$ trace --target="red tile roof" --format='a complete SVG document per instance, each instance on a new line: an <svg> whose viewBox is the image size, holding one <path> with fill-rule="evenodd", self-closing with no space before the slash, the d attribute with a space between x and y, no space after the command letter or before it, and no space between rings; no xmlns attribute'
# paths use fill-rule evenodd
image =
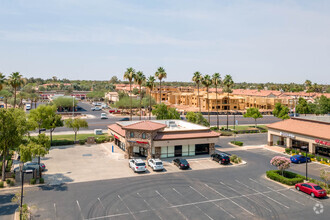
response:
<svg viewBox="0 0 330 220"><path fill-rule="evenodd" d="M330 140L330 123L314 121L305 119L297 119L293 118L286 120L282 121L273 123L268 125L267 127L273 129L281 130L282 131L294 133L303 135L310 136L322 139Z"/></svg>
<svg viewBox="0 0 330 220"><path fill-rule="evenodd" d="M121 129L123 128L117 124L112 124L108 126L109 129L124 137L125 137L125 130Z"/></svg>
<svg viewBox="0 0 330 220"><path fill-rule="evenodd" d="M204 138L211 138L218 137L221 135L218 133L213 131L207 130L203 131L196 131L178 132L162 132L158 133L154 139L155 141L158 140L168 140L181 139L185 139Z"/></svg>
<svg viewBox="0 0 330 220"><path fill-rule="evenodd" d="M154 131L159 130L166 127L166 125L165 124L149 121L141 121L139 122L125 126L123 126L123 129L138 130L150 131Z"/></svg>

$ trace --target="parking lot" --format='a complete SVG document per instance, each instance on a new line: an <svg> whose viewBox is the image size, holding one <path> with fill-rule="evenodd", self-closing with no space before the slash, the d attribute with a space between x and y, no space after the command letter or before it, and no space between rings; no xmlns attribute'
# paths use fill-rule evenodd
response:
<svg viewBox="0 0 330 220"><path fill-rule="evenodd" d="M270 181L262 177L255 177L247 178L234 174L229 180L230 170L221 169L222 176L215 173L207 178L195 178L195 175L174 173L167 175L150 176L146 179L138 178L121 179L97 183L96 189L93 185L85 183L70 185L64 189L59 188L45 189L38 194L43 197L55 195L61 198L59 203L54 197L55 204L45 205L41 202L32 201L36 206L41 207L39 211L40 216L35 219L136 219L244 219L317 219L327 219L330 208L329 199L320 199L312 198L308 195ZM78 187L83 194L74 193ZM202 175L201 171L197 171L197 175ZM31 198L34 192L29 192Z"/></svg>
<svg viewBox="0 0 330 220"><path fill-rule="evenodd" d="M187 170L181 170L172 163L173 158L163 160L164 170L155 172L151 168L147 166L147 171L143 173L134 173L132 169L130 169L128 159L124 159L124 152L116 146L114 148L114 153L112 153L112 143L103 143L105 144L85 145L72 145L52 148L47 156L41 159L41 162L46 164L47 169L44 173L45 182L51 185L55 185L63 183L79 182L101 180L146 175L156 175L175 172L188 172L193 170L197 170L219 168L228 168L238 165L221 165L211 160L209 156L207 155L195 158L187 158L191 168Z"/></svg>

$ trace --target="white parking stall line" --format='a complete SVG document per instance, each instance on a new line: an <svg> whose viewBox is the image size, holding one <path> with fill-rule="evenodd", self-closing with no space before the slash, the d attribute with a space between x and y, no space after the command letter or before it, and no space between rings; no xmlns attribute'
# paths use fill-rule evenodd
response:
<svg viewBox="0 0 330 220"><path fill-rule="evenodd" d="M213 218L212 218L206 213L195 204L192 204L198 209L206 216L210 219L213 220ZM183 195L174 188L172 189L181 196L184 197ZM176 207L174 206L173 206L171 207Z"/></svg>
<svg viewBox="0 0 330 220"><path fill-rule="evenodd" d="M120 214L115 214L104 216L95 217L86 219L84 220L92 220L105 219L115 217L130 215L130 213L118 213Z"/></svg>
<svg viewBox="0 0 330 220"><path fill-rule="evenodd" d="M289 207L272 198L268 196L263 193L256 190L250 187L245 184L240 182L240 181L237 180L235 181L241 184L247 188L259 193L260 193L264 196L278 204L288 209L289 209Z"/></svg>
<svg viewBox="0 0 330 220"><path fill-rule="evenodd" d="M104 210L105 208L100 199L99 197L98 200L103 208Z"/></svg>
<svg viewBox="0 0 330 220"><path fill-rule="evenodd" d="M56 204L54 202L54 207L55 215L54 219L56 220L57 219L57 215Z"/></svg>
<svg viewBox="0 0 330 220"><path fill-rule="evenodd" d="M220 206L214 202L212 202L213 204L222 210L227 214L233 218L235 218L235 217ZM209 200L207 197L200 192L196 190L196 189L191 186L189 187L192 189L200 195L207 200Z"/></svg>
<svg viewBox="0 0 330 220"><path fill-rule="evenodd" d="M225 196L224 195L213 188L209 186L206 184L204 185L219 195L225 198L226 199L227 199L232 202L232 203L236 205L251 215L254 216L254 214L237 203L230 198Z"/></svg>
<svg viewBox="0 0 330 220"><path fill-rule="evenodd" d="M84 216L83 216L81 208L79 203L78 200L76 200L79 211L82 218L84 220Z"/></svg>
<svg viewBox="0 0 330 220"><path fill-rule="evenodd" d="M137 194L142 200L143 198L143 200L146 205L153 211L154 211L154 212L157 216L158 218L162 220L161 216L158 215L156 211L155 213L155 209L153 208L152 207L145 199L144 200L143 197L138 193ZM145 211L147 210L142 210Z"/></svg>
<svg viewBox="0 0 330 220"><path fill-rule="evenodd" d="M261 207L269 211L270 212L272 212L272 210L271 210L265 206L262 205L253 200L247 196L244 195L238 192L236 191L238 190L236 190L231 187L227 185L222 182L219 183L221 184L235 192L243 196L247 199L255 203Z"/></svg>
<svg viewBox="0 0 330 220"><path fill-rule="evenodd" d="M125 206L134 219L137 220L134 214L133 213L124 201L120 196L119 194L118 197Z"/></svg>
<svg viewBox="0 0 330 220"><path fill-rule="evenodd" d="M281 195L286 198L295 202L304 206L306 205L296 200L291 198L280 192L273 189L273 188L266 186L266 187L274 192L275 192ZM264 185L260 183L253 179L249 178L250 180L260 185L264 186Z"/></svg>
<svg viewBox="0 0 330 220"><path fill-rule="evenodd" d="M173 206L173 204L172 204L161 194L156 190L155 192L162 198L171 206ZM175 208L176 211L186 220L188 220L188 218L184 215L183 214L179 209Z"/></svg>

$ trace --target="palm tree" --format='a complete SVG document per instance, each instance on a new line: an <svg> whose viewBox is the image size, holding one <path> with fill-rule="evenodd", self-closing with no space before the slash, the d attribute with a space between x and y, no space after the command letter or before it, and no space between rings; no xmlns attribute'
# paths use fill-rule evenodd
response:
<svg viewBox="0 0 330 220"><path fill-rule="evenodd" d="M146 87L149 88L150 92L149 103L149 120L151 120L151 102L152 100L151 93L154 87L154 84L155 80L154 76L149 76L149 77L146 82Z"/></svg>
<svg viewBox="0 0 330 220"><path fill-rule="evenodd" d="M6 83L6 79L4 74L0 72L0 92L3 88L3 87Z"/></svg>
<svg viewBox="0 0 330 220"><path fill-rule="evenodd" d="M221 77L219 73L214 73L212 77L212 81L215 86L216 92L216 103L217 119L217 128L219 128L219 119L218 104L218 100L217 96L218 94L217 89L219 84L220 86L221 82Z"/></svg>
<svg viewBox="0 0 330 220"><path fill-rule="evenodd" d="M210 76L208 75L204 75L206 76L202 77L202 84L206 87L207 95L207 101L208 117L208 121L210 125L210 119L209 104L209 88L212 84L212 80Z"/></svg>
<svg viewBox="0 0 330 220"><path fill-rule="evenodd" d="M228 129L228 123L229 119L228 116L229 106L230 108L229 99L229 93L231 93L232 92L231 87L232 87L234 83L232 79L231 75L226 75L223 81L223 83L225 87L225 92L227 92L228 100L227 116L227 131Z"/></svg>
<svg viewBox="0 0 330 220"><path fill-rule="evenodd" d="M19 72L18 72L13 72L9 77L8 82L9 80L9 85L11 85L13 87L14 91L14 109L16 106L16 95L17 95L16 93L18 88L22 85L24 81L23 82L22 75L21 76Z"/></svg>
<svg viewBox="0 0 330 220"><path fill-rule="evenodd" d="M131 86L132 86L132 82L134 78L135 74L135 70L131 67L129 68L127 68L126 72L124 74L124 79L127 79L129 81L130 89L130 119L132 122L132 93L131 95L132 91Z"/></svg>
<svg viewBox="0 0 330 220"><path fill-rule="evenodd" d="M135 84L136 82L139 86L139 92L140 96L139 109L140 113L139 120L141 120L141 116L142 114L141 110L142 94L141 87L142 89L142 84L145 82L146 78L142 71L138 71L134 76Z"/></svg>
<svg viewBox="0 0 330 220"><path fill-rule="evenodd" d="M198 72L195 72L193 77L192 80L193 81L195 82L197 86L197 90L198 94L197 97L198 100L197 104L199 107L199 112L201 112L200 98L199 95L199 85L202 79L202 77L201 73L197 71Z"/></svg>
<svg viewBox="0 0 330 220"><path fill-rule="evenodd" d="M167 77L167 73L166 73L164 68L163 67L159 67L156 73L155 72L155 77L157 77L160 81L160 86L159 84L160 92L160 98L159 103L161 104L162 99L161 92L161 83L162 79L163 79Z"/></svg>

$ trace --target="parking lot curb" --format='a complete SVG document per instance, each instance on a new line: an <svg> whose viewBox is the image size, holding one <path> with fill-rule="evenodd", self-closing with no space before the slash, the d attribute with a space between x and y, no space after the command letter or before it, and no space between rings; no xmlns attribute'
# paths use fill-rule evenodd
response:
<svg viewBox="0 0 330 220"><path fill-rule="evenodd" d="M284 184L281 183L271 179L266 176L266 174L262 175L263 178L267 180L278 184L279 185L280 185L288 189L295 188L294 186L291 186Z"/></svg>

